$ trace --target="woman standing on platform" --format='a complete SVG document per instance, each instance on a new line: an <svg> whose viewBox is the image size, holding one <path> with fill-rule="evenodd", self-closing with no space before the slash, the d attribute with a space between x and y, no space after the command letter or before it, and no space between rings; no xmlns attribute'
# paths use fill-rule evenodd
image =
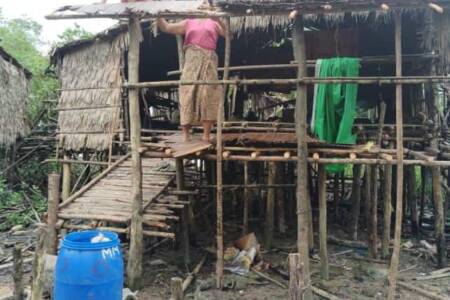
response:
<svg viewBox="0 0 450 300"><path fill-rule="evenodd" d="M165 19L159 18L157 24L161 31L176 35L184 35L184 64L181 77L181 81L208 80L218 80L217 70L218 64L218 58L215 52L219 35L225 37L224 25L221 22L210 19L189 19L174 23L168 23ZM217 118L217 111L219 103L223 97L222 85L180 85L179 90L180 119L184 140L188 141L190 138L189 132L192 125L197 124L201 122L203 126L203 140L210 143L210 130Z"/></svg>

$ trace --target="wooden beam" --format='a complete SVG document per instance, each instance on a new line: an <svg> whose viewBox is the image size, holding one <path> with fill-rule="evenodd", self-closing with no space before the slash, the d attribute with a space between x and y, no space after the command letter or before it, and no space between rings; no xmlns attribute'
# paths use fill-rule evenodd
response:
<svg viewBox="0 0 450 300"><path fill-rule="evenodd" d="M273 241L274 225L274 214L275 210L276 190L274 189L269 189L267 194L266 211L265 217L264 236L264 249L270 250L272 246ZM270 162L268 165L268 177L267 181L269 185L275 184L277 175L277 166L275 162Z"/></svg>
<svg viewBox="0 0 450 300"><path fill-rule="evenodd" d="M369 220L370 218L369 242L369 257L376 259L378 255L378 224L377 219L378 197L378 184L379 170L377 165L371 167L372 176L371 177L372 181L371 188L371 196L370 215Z"/></svg>
<svg viewBox="0 0 450 300"><path fill-rule="evenodd" d="M319 233L320 255L320 266L322 278L325 280L329 280L329 263L327 245L327 192L326 190L327 186L325 165L318 165L318 187L319 209Z"/></svg>
<svg viewBox="0 0 450 300"><path fill-rule="evenodd" d="M383 228L382 245L381 254L382 258L388 258L389 254L390 241L391 233L391 227L392 205L392 165L385 165L384 168L383 191L383 213L384 211L383 220Z"/></svg>
<svg viewBox="0 0 450 300"><path fill-rule="evenodd" d="M58 218L58 207L60 199L60 180L61 176L57 173L53 173L48 175L48 199L47 220L48 230L47 251L49 254L56 255L57 251L57 242L58 242L56 225Z"/></svg>
<svg viewBox="0 0 450 300"><path fill-rule="evenodd" d="M63 171L62 190L61 197L63 202L64 201L66 200L70 197L71 187L71 165L68 163L63 163ZM64 160L68 160L69 158L65 153L64 158Z"/></svg>
<svg viewBox="0 0 450 300"><path fill-rule="evenodd" d="M441 180L440 167L431 167L432 178L433 188L433 193L435 220L435 235L437 251L437 255L438 267L445 267L447 264L447 254L445 232L445 225L444 212L442 192Z"/></svg>
<svg viewBox="0 0 450 300"><path fill-rule="evenodd" d="M243 216L243 235L247 234L248 233L249 209L250 201L249 197L250 195L249 191L246 187L244 190L244 195ZM249 179L249 170L248 166L249 164L248 162L244 162L244 185L247 186L250 184Z"/></svg>
<svg viewBox="0 0 450 300"><path fill-rule="evenodd" d="M358 226L361 207L361 165L353 165L353 172L352 195L352 223L351 227L352 233L352 239L357 241L358 237L358 231L359 227Z"/></svg>
<svg viewBox="0 0 450 300"><path fill-rule="evenodd" d="M142 284L142 265L143 243L143 233L142 216L143 212L142 193L142 164L139 149L141 146L141 123L139 103L139 91L136 89L129 89L129 96L130 133L131 147L132 171L132 188L130 196L132 204L132 212L130 229L130 246L127 267L127 274L128 286L133 290L138 290ZM139 60L140 44L142 35L139 18L131 18L128 23L129 31L128 70L128 78L129 82L135 83L139 82Z"/></svg>
<svg viewBox="0 0 450 300"><path fill-rule="evenodd" d="M396 213L395 224L394 245L388 277L389 281L388 296L388 300L395 300L397 278L399 261L402 227L403 205L403 177L404 173L403 158L404 154L403 143L403 115L402 104L403 100L402 89L402 84L396 84L396 105L395 109L396 115L396 138L397 158L396 191ZM394 12L395 34L395 44L396 66L396 76L402 76L402 19L401 12L398 11Z"/></svg>
<svg viewBox="0 0 450 300"><path fill-rule="evenodd" d="M222 186L223 182L222 163L223 142L222 137L222 123L224 120L224 100L226 96L226 85L223 86L224 93L223 98L219 103L217 119L216 148L217 154L216 167L217 174L216 178L217 184L216 210L217 218L216 230L217 252L216 275L216 285L220 290L223 286L223 256L224 252L223 237L223 201ZM225 44L224 71L223 78L225 82L228 78L229 72L231 45L230 18L225 18Z"/></svg>
<svg viewBox="0 0 450 300"><path fill-rule="evenodd" d="M308 153L307 140L307 131L306 133L307 123L306 117L307 109L307 89L306 85L300 84L300 80L307 75L306 64L306 52L305 37L303 21L303 16L296 16L293 26L292 38L294 57L298 63L297 76L298 81L297 85L296 106L296 133L298 141L297 146L297 215L298 231L297 236L298 250L301 268L298 275L299 281L299 287L303 292L303 300L312 300L312 296L310 272L308 233L309 228L308 219L308 195L307 197L308 174L307 170L308 166L307 157Z"/></svg>
<svg viewBox="0 0 450 300"><path fill-rule="evenodd" d="M181 221L180 225L181 229L181 245L182 245L184 261L186 265L190 265L191 260L190 259L190 255L189 232L189 224L188 220L189 218L188 211L188 207L184 206L181 213ZM181 191L185 189L184 173L184 166L183 159L179 158L175 160L176 164L176 181L177 191ZM185 201L186 197L182 195L179 195L178 198L179 201Z"/></svg>

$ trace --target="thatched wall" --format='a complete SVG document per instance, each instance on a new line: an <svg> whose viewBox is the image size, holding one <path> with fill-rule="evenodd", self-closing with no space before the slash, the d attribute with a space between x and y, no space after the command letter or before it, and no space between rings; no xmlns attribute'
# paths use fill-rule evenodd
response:
<svg viewBox="0 0 450 300"><path fill-rule="evenodd" d="M25 135L28 128L26 120L26 107L29 88L28 72L0 48L0 132L0 145L9 145L15 142L18 137Z"/></svg>
<svg viewBox="0 0 450 300"><path fill-rule="evenodd" d="M108 148L113 134L119 127L119 123L121 100L121 87L123 79L121 73L125 48L127 44L126 34L119 34L113 38L98 40L74 49L63 54L57 58L58 76L60 80L62 91L59 101L59 116L58 121L60 145L67 150L78 150L85 148L99 150L104 150ZM118 87L111 89L103 89L106 87Z"/></svg>

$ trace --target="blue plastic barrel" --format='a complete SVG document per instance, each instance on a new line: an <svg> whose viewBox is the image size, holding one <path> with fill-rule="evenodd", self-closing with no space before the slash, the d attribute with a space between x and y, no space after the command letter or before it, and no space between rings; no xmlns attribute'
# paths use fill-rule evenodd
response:
<svg viewBox="0 0 450 300"><path fill-rule="evenodd" d="M57 259L55 273L54 298L56 300L122 300L123 278L123 262L118 235L112 232L96 231L85 231L67 234L62 242ZM111 241L92 243L91 239L101 233Z"/></svg>

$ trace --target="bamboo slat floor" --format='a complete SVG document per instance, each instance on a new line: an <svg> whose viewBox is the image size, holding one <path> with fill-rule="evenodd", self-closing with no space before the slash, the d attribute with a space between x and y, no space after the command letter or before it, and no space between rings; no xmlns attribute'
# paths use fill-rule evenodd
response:
<svg viewBox="0 0 450 300"><path fill-rule="evenodd" d="M128 232L131 215L131 158L128 158L115 167L88 189L59 210L58 217L64 221L62 227L70 228L76 226L69 224L76 220L89 220L96 224L100 222L108 222L111 229L116 228L116 232ZM150 158L142 158L143 176L142 185L144 213L143 211L144 234L150 236L166 237L175 238L171 224L179 218L176 210L182 209L185 204L178 201L177 197L166 192L173 181L175 174L174 170L167 170L169 163L160 159Z"/></svg>

